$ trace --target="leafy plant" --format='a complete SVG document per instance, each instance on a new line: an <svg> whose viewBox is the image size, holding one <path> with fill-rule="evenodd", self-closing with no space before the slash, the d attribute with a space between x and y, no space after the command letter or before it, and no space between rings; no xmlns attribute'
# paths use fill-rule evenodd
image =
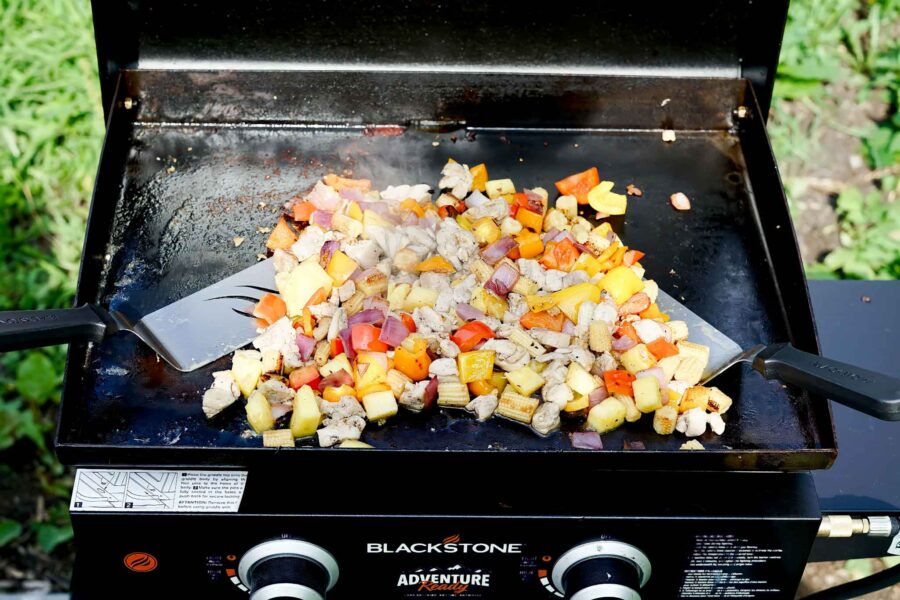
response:
<svg viewBox="0 0 900 600"><path fill-rule="evenodd" d="M23 530L21 524L13 520L4 518L0 518L0 548L8 544L16 539L21 535Z"/></svg>

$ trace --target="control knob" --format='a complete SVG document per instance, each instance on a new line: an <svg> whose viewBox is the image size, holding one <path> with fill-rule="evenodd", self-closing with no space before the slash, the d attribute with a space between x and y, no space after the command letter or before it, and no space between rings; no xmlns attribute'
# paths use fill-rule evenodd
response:
<svg viewBox="0 0 900 600"><path fill-rule="evenodd" d="M598 540L573 547L558 558L553 568L551 575L554 586L565 594L566 600L641 600L639 590L648 582L651 572L651 566L648 558L641 550L627 543L611 540Z"/></svg>
<svg viewBox="0 0 900 600"><path fill-rule="evenodd" d="M253 547L242 556L238 566L238 576L241 581L250 591L249 600L325 600L326 592L330 590L337 581L339 573L338 565L331 553L321 547L306 541L286 538L267 541Z"/></svg>

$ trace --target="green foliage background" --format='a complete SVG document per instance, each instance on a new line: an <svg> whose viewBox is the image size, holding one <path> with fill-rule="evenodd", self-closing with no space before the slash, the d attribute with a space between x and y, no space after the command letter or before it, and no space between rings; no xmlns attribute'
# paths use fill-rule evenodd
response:
<svg viewBox="0 0 900 600"><path fill-rule="evenodd" d="M89 0L0 0L0 265L0 309L63 307L71 304L79 263L85 218L103 132ZM808 270L813 277L900 278L900 204L897 200L900 153L900 115L896 112L900 87L900 0L794 0L782 54L771 134L780 161L806 162L810 155L808 127L838 127L837 123L817 122L805 126L780 109L796 102L813 107L828 102L835 86L849 87L861 102L875 94L889 104L888 117L853 132L863 156L876 176L876 189L863 192L852 185L843 189L836 201L840 222L841 246ZM26 506L0 518L0 548L27 547L46 553L61 552L71 537L66 508L69 478L54 458L49 446L55 421L65 348L58 347L0 355L0 487L14 475L32 471L44 497L43 511Z"/></svg>

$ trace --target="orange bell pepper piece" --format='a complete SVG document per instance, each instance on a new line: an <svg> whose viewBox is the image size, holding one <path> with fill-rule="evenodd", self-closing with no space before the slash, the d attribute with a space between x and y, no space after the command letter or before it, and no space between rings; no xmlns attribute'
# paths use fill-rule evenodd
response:
<svg viewBox="0 0 900 600"><path fill-rule="evenodd" d="M381 328L368 324L358 324L351 327L351 344L356 352L364 351L385 352L388 350L388 345L378 339L381 332Z"/></svg>
<svg viewBox="0 0 900 600"><path fill-rule="evenodd" d="M588 192L600 183L599 173L595 166L582 172L574 174L554 183L560 194L575 196L577 200L578 204L588 204Z"/></svg>
<svg viewBox="0 0 900 600"><path fill-rule="evenodd" d="M299 202L293 206L292 212L292 216L295 221L302 222L309 221L312 213L316 210L315 206L310 202Z"/></svg>
<svg viewBox="0 0 900 600"><path fill-rule="evenodd" d="M495 390L496 388L491 384L490 380L480 380L478 381L470 382L468 385L470 392L475 395L485 395L489 394Z"/></svg>
<svg viewBox="0 0 900 600"><path fill-rule="evenodd" d="M541 231L543 224L543 215L534 212L528 209L520 207L516 214L516 220L520 222L525 227L533 231L537 232Z"/></svg>
<svg viewBox="0 0 900 600"><path fill-rule="evenodd" d="M633 396L632 382L637 378L624 370L612 370L603 372L603 377L607 390L611 393L618 393L630 396Z"/></svg>
<svg viewBox="0 0 900 600"><path fill-rule="evenodd" d="M472 188L481 192L486 192L486 183L488 180L488 174L486 166L483 162L470 168L469 171L473 178Z"/></svg>
<svg viewBox="0 0 900 600"><path fill-rule="evenodd" d="M664 358L677 355L679 351L676 345L665 340L664 338L660 337L646 345L648 350L658 359Z"/></svg>
<svg viewBox="0 0 900 600"><path fill-rule="evenodd" d="M641 341L636 331L631 323L623 323L614 333L615 337L619 338L625 336L630 338L637 343L640 343Z"/></svg>
<svg viewBox="0 0 900 600"><path fill-rule="evenodd" d="M412 351L408 350L403 346L398 347L395 351L394 360L394 368L407 376L414 381L420 381L426 379L429 373L429 368L432 361L427 352L427 343L423 340L417 340Z"/></svg>
<svg viewBox="0 0 900 600"><path fill-rule="evenodd" d="M520 257L528 259L533 258L541 254L544 249L544 245L540 236L536 232L524 231L516 236Z"/></svg>
<svg viewBox="0 0 900 600"><path fill-rule="evenodd" d="M536 328L548 329L554 331L561 332L565 322L566 318L562 312L552 315L546 311L529 311L520 318L520 323L522 327L527 329Z"/></svg>
<svg viewBox="0 0 900 600"><path fill-rule="evenodd" d="M371 181L367 179L351 179L338 176L332 173L328 173L323 179L325 184L330 186L339 191L345 188L356 188L365 192L371 188Z"/></svg>
<svg viewBox="0 0 900 600"><path fill-rule="evenodd" d="M281 298L271 293L266 293L260 300L253 309L253 316L265 321L267 325L271 325L286 315L286 304Z"/></svg>
<svg viewBox="0 0 900 600"><path fill-rule="evenodd" d="M275 227L272 231L266 243L266 247L270 250L274 250L278 249L285 250L289 249L293 243L297 241L297 236L287 223L286 219L282 216Z"/></svg>

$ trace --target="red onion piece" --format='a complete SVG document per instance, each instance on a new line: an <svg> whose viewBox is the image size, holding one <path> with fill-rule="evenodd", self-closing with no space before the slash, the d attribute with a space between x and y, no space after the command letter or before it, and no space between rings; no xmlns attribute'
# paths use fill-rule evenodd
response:
<svg viewBox="0 0 900 600"><path fill-rule="evenodd" d="M320 392L329 387L339 387L343 385L353 385L353 378L346 370L341 369L321 379L318 385L318 389Z"/></svg>
<svg viewBox="0 0 900 600"><path fill-rule="evenodd" d="M553 237L548 239L548 241L556 242L560 242L564 239L568 239L574 243L574 239L568 231L560 231Z"/></svg>
<svg viewBox="0 0 900 600"><path fill-rule="evenodd" d="M598 388L589 393L588 398L589 404L589 408L593 408L597 404L608 397L608 391L604 383L601 381Z"/></svg>
<svg viewBox="0 0 900 600"><path fill-rule="evenodd" d="M323 229L327 230L331 229L333 213L320 210L314 210L310 216L310 221Z"/></svg>
<svg viewBox="0 0 900 600"><path fill-rule="evenodd" d="M597 256L597 253L587 245L579 243L577 241L572 244L580 251L589 253L590 255Z"/></svg>
<svg viewBox="0 0 900 600"><path fill-rule="evenodd" d="M623 449L628 450L645 450L646 448L645 444L641 441L634 441L626 440L623 445Z"/></svg>
<svg viewBox="0 0 900 600"><path fill-rule="evenodd" d="M482 257L488 264L493 265L500 261L504 257L517 245L516 241L510 237L506 236L499 239L488 246L482 251Z"/></svg>
<svg viewBox="0 0 900 600"><path fill-rule="evenodd" d="M526 208L538 214L543 214L544 208L543 201L543 197L530 189L524 189L524 193L527 203Z"/></svg>
<svg viewBox="0 0 900 600"><path fill-rule="evenodd" d="M486 314L467 303L457 303L456 312L460 319L465 321L478 320L485 318Z"/></svg>
<svg viewBox="0 0 900 600"><path fill-rule="evenodd" d="M344 187L339 193L341 197L347 200L359 202L363 200L364 196L362 191L358 188L350 187Z"/></svg>
<svg viewBox="0 0 900 600"><path fill-rule="evenodd" d="M298 332L296 335L296 342L300 352L301 358L305 361L309 359L313 351L317 341L312 337L310 337Z"/></svg>
<svg viewBox="0 0 900 600"><path fill-rule="evenodd" d="M574 432L569 435L574 448L589 450L602 450L603 446L601 438L599 433L586 431L584 432Z"/></svg>
<svg viewBox="0 0 900 600"><path fill-rule="evenodd" d="M364 324L381 325L384 321L384 312L378 309L371 309L363 310L353 315L348 318L348 326L351 327L355 325Z"/></svg>
<svg viewBox="0 0 900 600"><path fill-rule="evenodd" d="M351 331L350 327L348 327L343 329L339 332L339 336L341 340L344 352L350 360L355 359L356 353L352 346L351 339Z"/></svg>
<svg viewBox="0 0 900 600"><path fill-rule="evenodd" d="M562 329L562 333L569 335L576 335L576 327L574 323L570 320L567 317L563 323Z"/></svg>
<svg viewBox="0 0 900 600"><path fill-rule="evenodd" d="M624 335L619 338L615 338L612 342L612 347L614 351L620 352L624 352L632 348L638 344L631 338Z"/></svg>
<svg viewBox="0 0 900 600"><path fill-rule="evenodd" d="M506 297L515 285L519 278L519 271L507 262L503 262L494 271L491 276L484 284L484 288L502 297Z"/></svg>
<svg viewBox="0 0 900 600"><path fill-rule="evenodd" d="M398 346L408 337L410 332L401 320L393 316L389 316L384 320L384 324L378 339L388 345L394 347Z"/></svg>
<svg viewBox="0 0 900 600"><path fill-rule="evenodd" d="M418 216L414 213L410 211L403 214L402 221L401 219L401 224L409 226L410 225L417 225L419 220Z"/></svg>
<svg viewBox="0 0 900 600"><path fill-rule="evenodd" d="M667 390L668 380L662 368L658 367L653 367L648 369L640 371L635 374L636 378L647 377L655 377L658 381L660 390L663 391ZM665 394L663 399L667 399L667 394Z"/></svg>
<svg viewBox="0 0 900 600"><path fill-rule="evenodd" d="M353 271L355 272L351 277L355 282L366 278L376 274L380 272L374 267L360 271L360 270Z"/></svg>
<svg viewBox="0 0 900 600"><path fill-rule="evenodd" d="M320 252L320 264L323 268L327 268L328 265L334 252L338 250L340 246L340 242L333 240L328 240L322 246Z"/></svg>
<svg viewBox="0 0 900 600"><path fill-rule="evenodd" d="M389 303L382 297L378 295L374 295L365 298L363 302L363 309L375 309L379 310L386 315L389 310Z"/></svg>
<svg viewBox="0 0 900 600"><path fill-rule="evenodd" d="M553 240L561 231L555 228L552 229L542 234L541 238L543 243L545 244L548 242Z"/></svg>
<svg viewBox="0 0 900 600"><path fill-rule="evenodd" d="M438 393L438 378L434 377L429 382L424 390L423 401L423 411L431 408L435 405Z"/></svg>

